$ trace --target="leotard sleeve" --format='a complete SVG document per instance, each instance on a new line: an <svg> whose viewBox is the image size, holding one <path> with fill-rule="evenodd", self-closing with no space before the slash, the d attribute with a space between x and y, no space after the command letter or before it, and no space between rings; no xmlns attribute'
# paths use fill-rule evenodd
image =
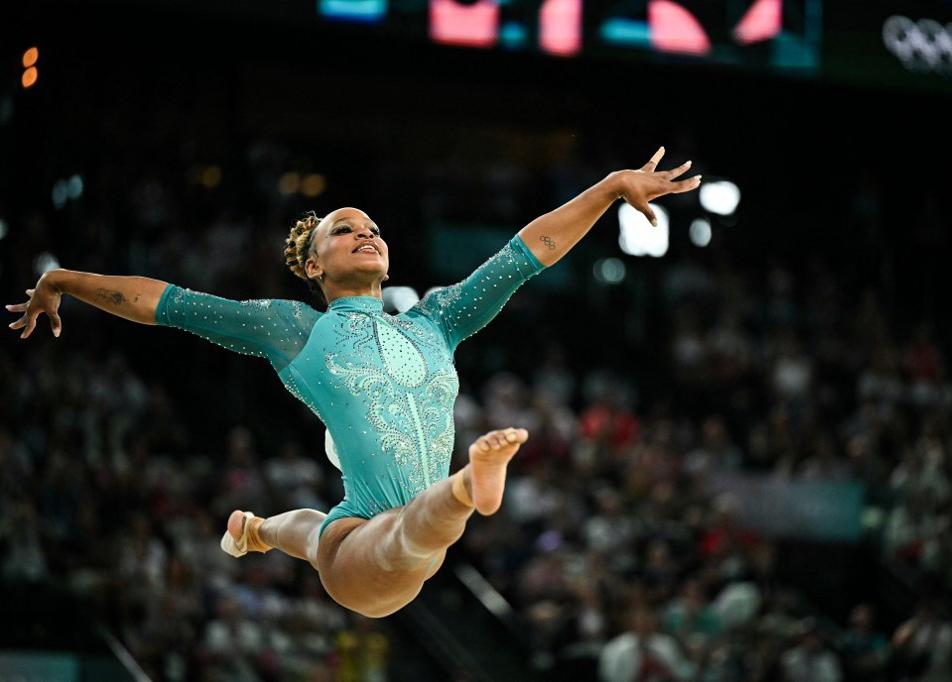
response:
<svg viewBox="0 0 952 682"><path fill-rule="evenodd" d="M417 305L420 309L441 328L451 350L455 351L460 342L479 331L495 317L519 287L545 268L517 234L502 249L488 259L464 280L456 284L435 290L426 295Z"/></svg>
<svg viewBox="0 0 952 682"><path fill-rule="evenodd" d="M170 284L163 292L156 309L156 324L173 327L191 332L235 352L267 358L278 372L295 358L308 340L311 330L322 313L301 302L281 299L265 299L237 301L195 291Z"/></svg>

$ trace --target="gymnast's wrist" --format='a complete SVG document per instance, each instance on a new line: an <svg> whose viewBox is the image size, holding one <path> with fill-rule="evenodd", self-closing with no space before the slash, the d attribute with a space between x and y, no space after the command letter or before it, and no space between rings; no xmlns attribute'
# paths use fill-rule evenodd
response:
<svg viewBox="0 0 952 682"><path fill-rule="evenodd" d="M69 294L69 284L71 277L74 273L68 270L58 268L47 272L42 275L37 286L45 285L51 288L59 294Z"/></svg>
<svg viewBox="0 0 952 682"><path fill-rule="evenodd" d="M613 202L617 199L624 199L623 190L622 175L626 171L613 171L597 184L604 188L610 201Z"/></svg>

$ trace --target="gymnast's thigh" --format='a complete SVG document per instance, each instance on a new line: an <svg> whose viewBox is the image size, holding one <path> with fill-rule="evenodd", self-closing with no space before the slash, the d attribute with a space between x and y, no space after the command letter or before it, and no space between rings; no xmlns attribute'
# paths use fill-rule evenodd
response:
<svg viewBox="0 0 952 682"><path fill-rule="evenodd" d="M381 565L380 552L396 524L400 522L401 508L394 508L368 519L345 517L332 522L325 530L318 547L318 571L324 588L335 601L348 608L369 617L382 617L395 612L411 601L420 591L424 581L432 575L442 562L445 551L434 561L406 567L386 568Z"/></svg>

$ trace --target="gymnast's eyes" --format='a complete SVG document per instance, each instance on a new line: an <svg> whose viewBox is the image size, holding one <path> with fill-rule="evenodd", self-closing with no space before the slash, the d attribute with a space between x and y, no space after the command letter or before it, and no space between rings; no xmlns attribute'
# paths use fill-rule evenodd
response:
<svg viewBox="0 0 952 682"><path fill-rule="evenodd" d="M349 225L343 224L345 225L340 226L334 230L334 234L343 233L345 230L348 231L351 229ZM371 228L371 231L375 234L379 236L382 232L376 226Z"/></svg>

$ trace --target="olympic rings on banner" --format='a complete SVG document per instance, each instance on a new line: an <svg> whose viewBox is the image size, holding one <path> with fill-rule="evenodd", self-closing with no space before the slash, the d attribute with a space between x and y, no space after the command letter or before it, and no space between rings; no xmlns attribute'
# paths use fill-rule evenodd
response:
<svg viewBox="0 0 952 682"><path fill-rule="evenodd" d="M896 55L907 69L919 71L929 70L944 74L952 74L952 23L945 26L932 19L922 19L915 21L905 16L893 15L885 21L882 32L884 44L889 51Z"/></svg>

